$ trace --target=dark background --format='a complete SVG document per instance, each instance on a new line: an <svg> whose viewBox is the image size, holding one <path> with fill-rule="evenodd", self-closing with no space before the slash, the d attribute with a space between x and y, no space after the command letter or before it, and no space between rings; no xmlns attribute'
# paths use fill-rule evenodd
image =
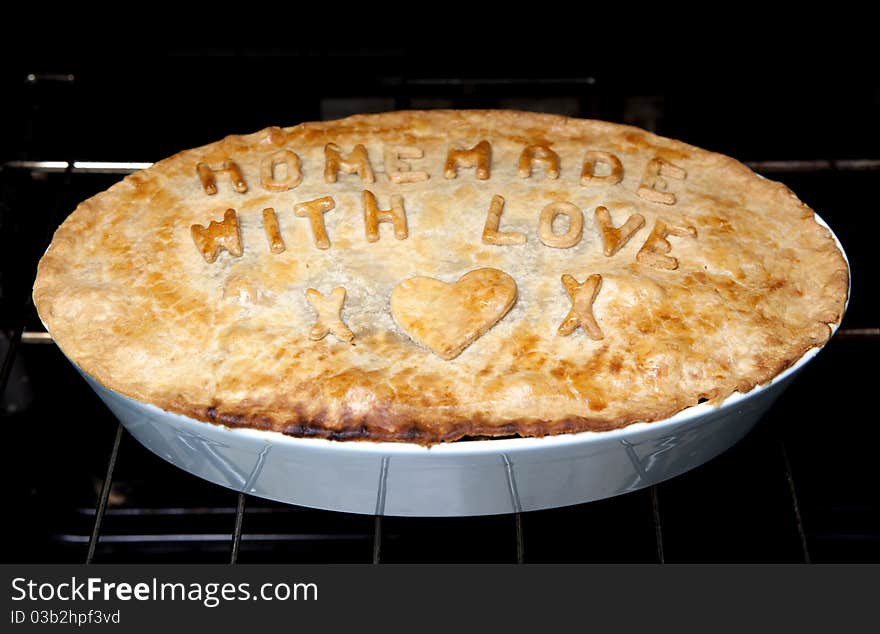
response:
<svg viewBox="0 0 880 634"><path fill-rule="evenodd" d="M511 55L429 54L423 49L312 44L294 50L200 48L144 57L85 61L58 54L49 60L10 54L0 66L0 354L8 359L0 447L4 518L0 526L0 561L85 561L117 428L115 420L51 344L33 343L41 327L27 299L37 260L54 228L79 201L109 186L122 175L23 167L15 161L155 161L184 148L269 126L403 108L517 108L629 123L737 158L789 186L828 221L843 243L852 265L853 295L842 330L744 441L711 463L659 486L607 500L564 509L485 518L429 519L375 518L302 509L238 495L172 468L123 433L94 559L103 562L156 561L229 562L236 516L241 520L240 562L369 562L378 554L381 561L564 562L880 562L880 501L874 453L880 441L875 404L880 317L877 301L877 187L880 174L880 76L869 68L794 46L775 55L737 54L718 63L715 50L648 49L633 63L609 62L602 50L575 43L548 59L511 45Z"/></svg>

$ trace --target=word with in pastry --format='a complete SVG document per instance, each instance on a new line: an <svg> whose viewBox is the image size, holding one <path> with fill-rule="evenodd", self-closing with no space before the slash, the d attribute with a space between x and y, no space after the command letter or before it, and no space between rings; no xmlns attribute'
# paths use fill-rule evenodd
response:
<svg viewBox="0 0 880 634"><path fill-rule="evenodd" d="M242 239L239 228L237 211L231 208L226 210L223 221L211 221L207 227L197 224L191 226L191 234L196 246L206 262L213 263L223 249L234 257L240 257L243 252ZM381 209L376 197L370 190L363 190L362 195L363 212L365 224L365 239L369 242L376 242L380 238L379 223L387 223L392 225L395 238L402 241L408 237L408 227L403 197L399 195L390 195L390 209ZM331 243L325 222L324 215L336 208L335 200L330 196L324 196L319 198L294 204L293 208L294 216L307 219L314 246L322 250L330 249ZM262 219L269 250L276 255L286 250L275 207L263 208Z"/></svg>

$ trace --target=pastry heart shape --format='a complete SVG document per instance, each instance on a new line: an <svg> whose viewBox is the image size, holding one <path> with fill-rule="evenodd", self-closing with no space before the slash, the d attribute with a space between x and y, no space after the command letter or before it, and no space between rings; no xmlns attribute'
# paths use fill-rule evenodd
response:
<svg viewBox="0 0 880 634"><path fill-rule="evenodd" d="M430 277L415 277L407 279L396 286L391 295L391 310L396 323L416 342L428 348L443 359L451 360L503 318L517 300L517 287L513 278L501 270L490 268L480 268L467 273L452 284Z"/></svg>

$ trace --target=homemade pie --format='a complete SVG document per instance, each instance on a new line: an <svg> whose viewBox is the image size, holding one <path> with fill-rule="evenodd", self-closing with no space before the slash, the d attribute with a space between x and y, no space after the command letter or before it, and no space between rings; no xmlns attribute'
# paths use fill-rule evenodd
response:
<svg viewBox="0 0 880 634"><path fill-rule="evenodd" d="M33 294L40 316L63 352L84 371L114 391L206 422L314 437L433 443L477 436L532 436L609 429L662 419L705 400L719 405L729 395L765 383L829 337L849 293L847 265L831 234L787 187L758 176L731 158L623 125L512 111L427 111L365 115L235 136L169 157L81 203L59 228L39 267Z"/></svg>

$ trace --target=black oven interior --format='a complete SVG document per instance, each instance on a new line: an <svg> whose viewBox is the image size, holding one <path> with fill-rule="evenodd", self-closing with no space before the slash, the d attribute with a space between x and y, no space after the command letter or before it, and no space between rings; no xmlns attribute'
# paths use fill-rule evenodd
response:
<svg viewBox="0 0 880 634"><path fill-rule="evenodd" d="M499 63L480 69L452 69L440 60L414 60L405 54L383 51L361 56L317 49L297 58L166 58L126 70L78 63L14 61L0 69L4 116L0 122L0 408L3 418L2 463L5 520L0 527L0 561L57 562L737 562L880 562L880 500L875 462L880 440L873 401L877 388L876 359L880 350L876 238L880 233L880 216L873 210L880 171L880 82L875 78L825 80L822 86L801 77L691 83L672 78L620 74L603 68L548 69ZM744 160L760 173L784 182L829 222L848 251L854 280L850 307L839 334L793 384L753 432L730 451L694 471L657 486L607 500L562 509L480 518L378 518L293 507L242 495L198 479L165 463L129 437L46 337L28 299L37 261L53 230L77 202L109 186L134 167L235 132L394 108L520 108L630 123Z"/></svg>

